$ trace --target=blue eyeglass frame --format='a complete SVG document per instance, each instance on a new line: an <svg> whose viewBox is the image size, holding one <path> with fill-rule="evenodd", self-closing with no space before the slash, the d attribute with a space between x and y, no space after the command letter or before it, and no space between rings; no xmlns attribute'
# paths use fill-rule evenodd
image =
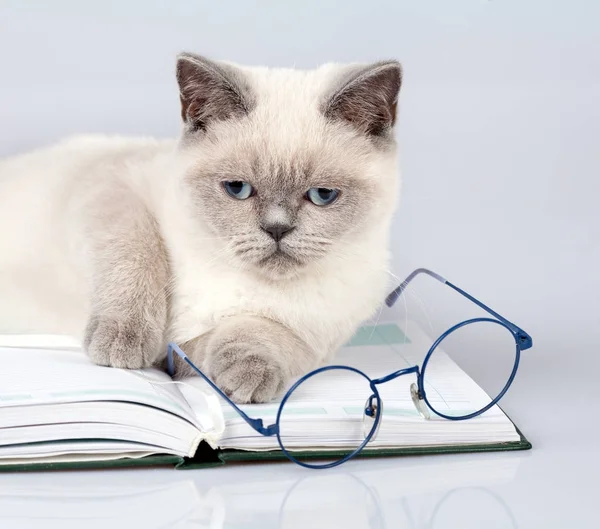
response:
<svg viewBox="0 0 600 529"><path fill-rule="evenodd" d="M234 402L207 376L195 365L178 345L172 342L168 343L167 360L168 373L172 376L175 371L173 352L176 354L200 376L231 406L250 427L263 436L276 436L281 450L288 459L305 468L324 469L341 465L361 452L377 432L381 419L382 402L377 386L405 375L415 373L417 378L418 399L423 400L431 411L444 419L456 421L470 419L482 414L499 402L513 383L519 364L521 351L531 348L533 344L531 336L522 329L499 314L477 299L439 275L425 268L419 268L414 271L394 290L386 297L385 302L388 307L392 307L397 301L411 281L420 274L425 274L448 286L490 314L493 318L483 317L466 320L453 326L440 335L430 348L420 369L417 365L399 370L374 380L363 372L353 367L341 365L330 365L313 370L297 380L288 390L280 403L275 423L265 426L261 418L251 418ZM340 459L323 465L309 463L297 459L286 448L281 438L280 425L280 418L286 403L297 387L311 377L330 370L344 370L352 372L366 379L372 392L365 409L365 416L375 417L372 427L365 439L357 448ZM464 326L480 322L487 322L502 326L511 333L515 341L515 359L511 373L504 387L488 405L475 412L462 416L450 416L437 411L428 400L424 385L424 378L429 360L441 342L451 334Z"/></svg>

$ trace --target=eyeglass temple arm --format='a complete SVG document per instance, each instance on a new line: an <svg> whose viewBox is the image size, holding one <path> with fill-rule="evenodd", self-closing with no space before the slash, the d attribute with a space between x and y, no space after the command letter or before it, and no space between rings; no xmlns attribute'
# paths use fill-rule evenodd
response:
<svg viewBox="0 0 600 529"><path fill-rule="evenodd" d="M240 408L211 380L198 368L194 364L180 347L176 344L172 342L168 344L167 357L167 369L170 376L174 376L174 362L173 351L194 370L199 375L224 399L228 402L245 421L250 426L256 431L262 435L267 436L277 435L277 425L273 424L265 427L261 418L251 418Z"/></svg>
<svg viewBox="0 0 600 529"><path fill-rule="evenodd" d="M415 270L395 289L387 296L385 302L388 307L392 307L397 301L412 280L420 274L425 274L448 286L460 294L465 297L509 327L516 335L518 340L520 349L524 350L532 347L532 339L530 335L520 328L463 290L451 283L441 276L430 270L425 268L420 268Z"/></svg>
<svg viewBox="0 0 600 529"><path fill-rule="evenodd" d="M393 291L386 297L385 302L388 307L392 307L396 302L402 294L411 281L416 277L421 274L425 274L430 276L442 283L446 285L447 281L443 277L427 269L423 268L419 268L410 273L408 277Z"/></svg>

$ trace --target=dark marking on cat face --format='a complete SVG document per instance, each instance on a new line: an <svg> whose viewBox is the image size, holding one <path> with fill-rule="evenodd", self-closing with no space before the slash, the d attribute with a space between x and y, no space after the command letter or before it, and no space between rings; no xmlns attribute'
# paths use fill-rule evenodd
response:
<svg viewBox="0 0 600 529"><path fill-rule="evenodd" d="M393 61L380 63L352 71L347 78L342 80L341 86L328 98L323 107L323 112L326 117L333 120L340 120L349 124L361 133L368 136L381 137L390 132L396 120L397 100L401 85L402 71L399 63Z"/></svg>
<svg viewBox="0 0 600 529"><path fill-rule="evenodd" d="M205 131L212 122L242 117L248 114L253 106L253 99L250 89L235 69L214 62L196 55L186 53L180 55L177 62L177 78L180 89L181 115L190 132Z"/></svg>

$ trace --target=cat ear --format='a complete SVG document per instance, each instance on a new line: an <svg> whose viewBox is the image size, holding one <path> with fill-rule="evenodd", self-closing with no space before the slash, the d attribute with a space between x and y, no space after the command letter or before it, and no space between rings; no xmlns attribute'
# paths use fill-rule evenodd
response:
<svg viewBox="0 0 600 529"><path fill-rule="evenodd" d="M230 66L222 64L218 64L203 57L188 53L183 53L178 56L176 72L180 91L181 107L181 115L184 122L193 130L205 130L211 122L229 119L246 115L250 109L250 103L248 89L244 82L241 72Z"/></svg>
<svg viewBox="0 0 600 529"><path fill-rule="evenodd" d="M359 69L355 69L342 80L341 87L330 97L325 106L324 111L325 116L330 119L341 120L351 124L362 133L369 136L383 136L394 126L396 118L396 107L402 79L402 69L400 63L395 61L377 63Z"/></svg>

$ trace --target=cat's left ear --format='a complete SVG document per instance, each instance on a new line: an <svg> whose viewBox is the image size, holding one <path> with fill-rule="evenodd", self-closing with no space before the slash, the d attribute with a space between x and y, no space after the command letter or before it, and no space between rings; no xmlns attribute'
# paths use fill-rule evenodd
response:
<svg viewBox="0 0 600 529"><path fill-rule="evenodd" d="M181 115L184 122L193 130L206 130L210 123L244 116L250 111L251 101L249 90L245 84L242 73L232 66L215 62L198 55L187 53L183 53L178 56L176 73L180 90L181 108Z"/></svg>
<svg viewBox="0 0 600 529"><path fill-rule="evenodd" d="M351 125L360 132L368 136L381 137L388 133L395 124L397 104L402 78L402 69L400 63L396 61L388 61L372 64L364 67L355 67L341 79L340 84L328 99L323 110L326 117L333 120L341 120Z"/></svg>

